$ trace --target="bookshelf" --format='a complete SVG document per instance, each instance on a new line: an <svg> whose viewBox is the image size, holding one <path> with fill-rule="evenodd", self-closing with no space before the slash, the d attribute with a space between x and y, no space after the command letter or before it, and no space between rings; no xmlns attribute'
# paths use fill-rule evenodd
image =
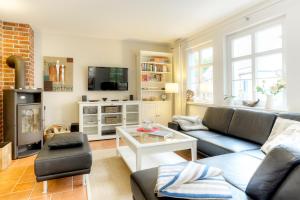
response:
<svg viewBox="0 0 300 200"><path fill-rule="evenodd" d="M165 91L165 83L173 81L172 72L173 68L172 57L172 53L159 52L147 51L140 51L138 58L138 74L137 74L139 86L138 90L139 90L138 95L141 100L146 101L162 101L161 96ZM167 100L170 100L170 95L167 95Z"/></svg>
<svg viewBox="0 0 300 200"><path fill-rule="evenodd" d="M142 120L149 120L166 125L171 117L172 101L171 94L165 94L165 83L173 81L173 59L172 53L163 52L145 51L141 51L137 57L137 69L138 97L142 102L142 113L144 113L142 116ZM162 99L163 93L166 97L166 100Z"/></svg>

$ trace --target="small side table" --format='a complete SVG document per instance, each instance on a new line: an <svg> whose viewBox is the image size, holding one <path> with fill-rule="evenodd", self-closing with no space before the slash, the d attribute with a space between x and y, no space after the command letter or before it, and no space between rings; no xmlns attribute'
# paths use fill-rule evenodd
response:
<svg viewBox="0 0 300 200"><path fill-rule="evenodd" d="M3 142L1 143L0 144L0 169L3 170L5 169L11 164L12 160L12 147L11 142Z"/></svg>

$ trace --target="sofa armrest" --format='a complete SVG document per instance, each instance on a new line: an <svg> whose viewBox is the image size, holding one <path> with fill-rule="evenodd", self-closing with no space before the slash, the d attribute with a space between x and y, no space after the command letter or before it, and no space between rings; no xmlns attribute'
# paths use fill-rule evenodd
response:
<svg viewBox="0 0 300 200"><path fill-rule="evenodd" d="M294 199L295 199L299 198L300 194L299 188L300 172L300 166L298 166L290 172L288 176L280 186L278 190L276 192L272 197L272 200Z"/></svg>
<svg viewBox="0 0 300 200"><path fill-rule="evenodd" d="M168 127L172 129L177 131L181 131L182 130L180 126L177 122L171 121L173 122L169 122L168 125Z"/></svg>

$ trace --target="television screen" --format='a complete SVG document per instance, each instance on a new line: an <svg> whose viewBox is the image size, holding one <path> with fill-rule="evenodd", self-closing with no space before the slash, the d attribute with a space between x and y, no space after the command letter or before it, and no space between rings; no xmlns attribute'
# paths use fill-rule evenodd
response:
<svg viewBox="0 0 300 200"><path fill-rule="evenodd" d="M89 91L102 90L106 90L110 91L117 90L122 90L120 91L128 90L128 69L126 68L122 68L102 67L88 67L88 89Z"/></svg>

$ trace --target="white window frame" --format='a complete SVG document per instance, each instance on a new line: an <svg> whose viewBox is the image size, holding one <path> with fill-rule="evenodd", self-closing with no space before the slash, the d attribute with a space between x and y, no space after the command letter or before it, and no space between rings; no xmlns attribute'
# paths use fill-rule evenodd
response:
<svg viewBox="0 0 300 200"><path fill-rule="evenodd" d="M189 65L189 54L192 52L199 52L199 62L198 67L200 68L208 66L212 66L212 84L213 82L212 89L213 87L212 94L212 98L211 100L199 99L194 100L195 103L208 104L213 104L214 102L214 55L215 55L213 42L211 41L207 42L206 42L191 48L186 49L186 62L185 60L186 66L186 80L187 90L190 89L189 86L189 71L188 73ZM212 58L212 62L207 64L201 64L201 50L207 49L208 48L212 48L213 54ZM199 78L199 88L200 86L201 81Z"/></svg>
<svg viewBox="0 0 300 200"><path fill-rule="evenodd" d="M256 64L256 58L258 57L270 55L278 53L282 53L282 80L286 81L287 77L286 76L286 72L285 57L286 59L285 50L285 43L286 39L284 19L285 18L281 17L280 18L259 24L241 31L231 34L226 37L226 42L227 46L226 50L227 64L227 71L226 69L227 74L225 78L226 91L226 95L232 96L233 92L232 93L233 73L233 62L247 59L251 59L252 79L252 100L256 100L256 81L257 83L256 72L257 69ZM278 25L282 25L282 48L275 49L257 53L255 51L256 44L255 43L255 33L262 30L272 27ZM233 54L232 41L236 39L247 35L251 35L251 55L241 56L242 57L233 58ZM286 108L287 97L285 89L284 92L284 96L282 108ZM244 99L234 99L240 101Z"/></svg>

